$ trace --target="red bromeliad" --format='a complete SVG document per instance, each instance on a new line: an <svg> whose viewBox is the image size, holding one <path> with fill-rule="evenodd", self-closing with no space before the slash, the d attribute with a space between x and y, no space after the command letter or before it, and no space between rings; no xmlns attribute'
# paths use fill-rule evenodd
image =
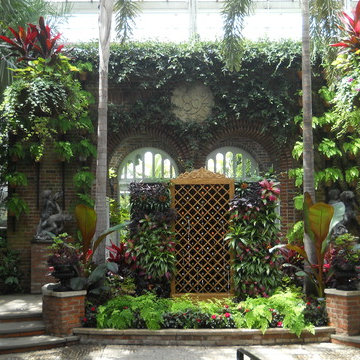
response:
<svg viewBox="0 0 360 360"><path fill-rule="evenodd" d="M337 47L341 47L347 50L354 52L360 49L360 0L353 12L353 17L349 16L347 13L343 12L340 16L340 18L344 26L338 26L340 30L349 35L348 37L339 42L335 44L331 44L330 46Z"/></svg>
<svg viewBox="0 0 360 360"><path fill-rule="evenodd" d="M25 60L28 61L35 60L40 57L43 58L52 58L61 51L64 45L57 45L57 41L60 37L60 33L53 37L52 38L50 26L46 25L43 17L39 17L39 25L29 24L26 30L19 26L19 30L17 31L10 27L8 28L14 36L13 40L4 35L0 35L0 39L6 43L9 50L11 50L11 55L18 56L17 61L21 61Z"/></svg>

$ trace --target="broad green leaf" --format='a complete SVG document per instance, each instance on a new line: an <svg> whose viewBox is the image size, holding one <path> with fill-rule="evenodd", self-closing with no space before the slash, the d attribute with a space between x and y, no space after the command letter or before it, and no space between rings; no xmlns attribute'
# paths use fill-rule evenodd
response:
<svg viewBox="0 0 360 360"><path fill-rule="evenodd" d="M78 204L75 209L75 215L78 227L81 233L83 241L83 252L87 254L87 250L90 248L91 241L95 233L96 228L97 216L95 210L83 204Z"/></svg>

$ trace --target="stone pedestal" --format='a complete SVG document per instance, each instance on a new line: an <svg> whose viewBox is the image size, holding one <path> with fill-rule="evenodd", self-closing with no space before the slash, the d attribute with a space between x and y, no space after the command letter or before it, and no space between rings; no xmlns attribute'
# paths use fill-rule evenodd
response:
<svg viewBox="0 0 360 360"><path fill-rule="evenodd" d="M34 241L31 245L31 294L40 294L43 285L56 281L53 277L49 275L47 260L51 252L48 247L53 243L51 242L45 242Z"/></svg>
<svg viewBox="0 0 360 360"><path fill-rule="evenodd" d="M326 299L326 307L329 318L330 326L335 326L337 334L356 335L360 334L360 291L346 291L334 289L325 289Z"/></svg>
<svg viewBox="0 0 360 360"><path fill-rule="evenodd" d="M73 328L81 327L81 320L85 315L85 302L86 290L78 291L57 292L52 290L53 284L47 284L42 287L43 303L43 317L47 334L59 336L67 336L71 334Z"/></svg>

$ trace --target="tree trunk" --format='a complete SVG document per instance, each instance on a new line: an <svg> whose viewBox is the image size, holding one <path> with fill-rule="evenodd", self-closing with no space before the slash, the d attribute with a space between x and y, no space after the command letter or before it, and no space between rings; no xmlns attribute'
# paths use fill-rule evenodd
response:
<svg viewBox="0 0 360 360"><path fill-rule="evenodd" d="M314 173L313 133L312 126L312 99L311 76L310 47L309 7L309 0L303 0L302 3L302 77L303 115L303 144L304 148L303 153L303 168L304 172L303 181L303 191L309 193L315 202ZM309 237L304 232L304 246L310 262L312 264L316 264L317 260L316 258L315 245ZM308 278L305 282L305 289L306 293L311 292L312 287Z"/></svg>
<svg viewBox="0 0 360 360"><path fill-rule="evenodd" d="M108 99L108 66L110 51L110 35L114 0L100 0L99 29L99 90L98 113L97 151L96 178L95 209L97 213L97 226L95 239L108 227L108 215L106 199L107 169L107 121ZM105 262L105 239L98 248L94 256L95 262L99 264Z"/></svg>

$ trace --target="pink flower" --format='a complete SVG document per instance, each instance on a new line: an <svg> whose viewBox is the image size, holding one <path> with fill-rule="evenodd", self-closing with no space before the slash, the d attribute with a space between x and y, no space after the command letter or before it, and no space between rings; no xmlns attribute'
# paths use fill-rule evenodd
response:
<svg viewBox="0 0 360 360"><path fill-rule="evenodd" d="M227 318L228 318L232 315L231 314L227 312L223 315Z"/></svg>
<svg viewBox="0 0 360 360"><path fill-rule="evenodd" d="M53 272L54 271L54 267L52 266L51 266L48 268L50 272Z"/></svg>
<svg viewBox="0 0 360 360"><path fill-rule="evenodd" d="M349 82L351 82L355 79L351 78L350 78L346 81Z"/></svg>
<svg viewBox="0 0 360 360"><path fill-rule="evenodd" d="M95 311L97 309L94 307L95 306L91 307L91 311Z"/></svg>
<svg viewBox="0 0 360 360"><path fill-rule="evenodd" d="M270 195L269 198L270 201L275 201L276 199L277 198L273 195Z"/></svg>
<svg viewBox="0 0 360 360"><path fill-rule="evenodd" d="M200 319L196 319L196 320L199 324L201 321Z"/></svg>
<svg viewBox="0 0 360 360"><path fill-rule="evenodd" d="M210 317L215 320L217 316L215 314Z"/></svg>
<svg viewBox="0 0 360 360"><path fill-rule="evenodd" d="M280 321L278 322L277 323L277 327L283 327L283 323Z"/></svg>
<svg viewBox="0 0 360 360"><path fill-rule="evenodd" d="M227 310L229 307L228 305L224 305L224 306Z"/></svg>
<svg viewBox="0 0 360 360"><path fill-rule="evenodd" d="M81 320L83 320L83 322L87 322L89 320L85 317Z"/></svg>

